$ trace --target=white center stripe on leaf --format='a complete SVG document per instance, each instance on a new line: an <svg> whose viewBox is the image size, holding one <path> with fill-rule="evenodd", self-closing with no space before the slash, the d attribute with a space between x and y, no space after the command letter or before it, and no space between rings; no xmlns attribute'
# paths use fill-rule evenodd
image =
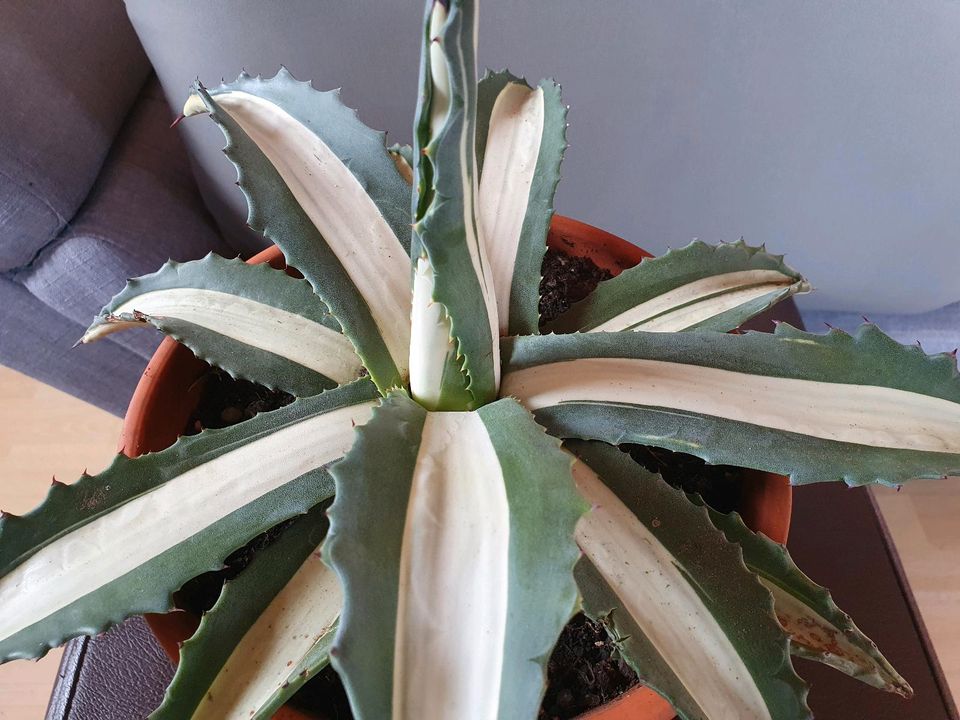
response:
<svg viewBox="0 0 960 720"><path fill-rule="evenodd" d="M526 215L530 192L538 159L544 124L544 100L542 88L532 90L518 83L509 83L498 96L491 113L479 193L479 219L488 248L498 305L500 334L507 335L513 274L522 229Z"/></svg>
<svg viewBox="0 0 960 720"><path fill-rule="evenodd" d="M517 398L531 410L574 402L663 407L742 422L833 441L877 447L960 454L960 404L917 393L883 387L822 382L748 374L713 368L644 359L586 358L531 367L506 374L500 394Z"/></svg>
<svg viewBox="0 0 960 720"><path fill-rule="evenodd" d="M595 474L579 460L574 465L574 478L582 496L594 506L578 523L576 537L578 544L622 603L622 609L631 616L708 718L712 720L770 720L770 715L765 702L742 659L684 574L678 561Z"/></svg>
<svg viewBox="0 0 960 720"><path fill-rule="evenodd" d="M628 329L634 331L661 332L676 332L692 327L704 321L764 296L786 291L788 284L769 283L746 288L740 288L703 300L698 301L650 319Z"/></svg>
<svg viewBox="0 0 960 720"><path fill-rule="evenodd" d="M434 271L428 259L421 257L416 264L413 288L413 308L411 326L410 389L413 397L426 407L437 407L442 395L443 372L448 355L455 352L455 343L452 337L450 320L442 304L433 300L434 288Z"/></svg>
<svg viewBox="0 0 960 720"><path fill-rule="evenodd" d="M638 305L616 316L596 327L592 331L619 331L627 329L663 332L679 331L765 294L788 287L798 281L775 270L749 270L722 274L701 279L671 290Z"/></svg>
<svg viewBox="0 0 960 720"><path fill-rule="evenodd" d="M451 91L446 57L440 39L447 16L447 11L442 2L436 2L433 7L431 12L429 32L429 51L431 78L432 82L430 104L430 128L431 136L435 137L438 132L446 121L449 109Z"/></svg>
<svg viewBox="0 0 960 720"><path fill-rule="evenodd" d="M305 562L239 642L210 688L205 701L200 703L191 720L246 720L280 689L300 661L320 638L328 632L339 616L342 603L342 592L334 572L325 566L317 549Z"/></svg>
<svg viewBox="0 0 960 720"><path fill-rule="evenodd" d="M226 453L188 471L44 547L0 580L0 638L7 638L138 567L260 497L315 468L342 457L354 441L354 426L367 422L376 403L349 406L306 419Z"/></svg>
<svg viewBox="0 0 960 720"><path fill-rule="evenodd" d="M474 269L480 285L485 304L492 342L492 362L494 377L494 387L499 387L501 370L497 301L488 256L487 241L478 220L475 204L479 193L477 171L475 123L465 118L462 123L459 151L466 241ZM469 75L463 46L458 44L459 66L462 70L461 87L465 89L476 85L477 78ZM473 4L473 48L477 48L478 18L479 2Z"/></svg>
<svg viewBox="0 0 960 720"><path fill-rule="evenodd" d="M264 350L321 373L339 383L349 382L358 376L362 365L351 343L342 333L291 312L225 292L188 288L176 288L145 293L116 308L114 315L131 314L135 311L157 318L173 318L189 322L253 347ZM110 331L113 324L100 326Z"/></svg>
<svg viewBox="0 0 960 720"><path fill-rule="evenodd" d="M364 298L393 359L401 367L406 367L409 339L410 297L409 264L405 250L364 188L346 166L319 137L277 105L251 94L239 91L230 91L216 95L216 100L235 120L272 163L297 201L323 236Z"/></svg>
<svg viewBox="0 0 960 720"><path fill-rule="evenodd" d="M485 426L477 413L431 413L425 423L411 490L401 554L399 597L394 656L393 715L396 720L497 720L508 606L509 512L503 473Z"/></svg>

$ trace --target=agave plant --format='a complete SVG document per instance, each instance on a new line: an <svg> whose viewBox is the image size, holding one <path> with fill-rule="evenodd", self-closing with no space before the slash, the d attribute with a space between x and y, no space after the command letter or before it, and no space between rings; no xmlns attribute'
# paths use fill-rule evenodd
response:
<svg viewBox="0 0 960 720"><path fill-rule="evenodd" d="M183 648L179 669L156 718L267 718L328 662L339 672L357 718L535 718L544 692L546 661L563 626L580 607L607 627L626 661L685 718L807 718L806 687L792 669L791 654L818 659L881 689L909 695L910 688L823 589L797 570L785 549L640 468L615 446L628 442L681 451L708 461L787 474L795 482L897 483L960 472L960 391L954 359L899 345L868 324L855 333L810 334L781 324L773 334L728 332L770 305L809 288L803 278L761 247L696 244L641 263L597 289L540 335L537 288L565 140L566 110L552 80L533 87L506 72L475 79L476 0L427 0L413 148L386 148L385 136L368 128L330 92L318 92L283 70L269 81L244 75L213 90L196 85L183 114L208 114L222 130L249 204L249 224L277 244L302 277L211 255L131 281L93 322L84 343L128 327L153 325L234 376L292 392L296 402L226 429L208 430L137 460L119 456L105 472L53 487L44 503L25 517L3 516L0 539L0 659L32 658L78 634L96 633L136 613L170 611L173 592L260 533L294 517L293 524L232 583Z"/></svg>

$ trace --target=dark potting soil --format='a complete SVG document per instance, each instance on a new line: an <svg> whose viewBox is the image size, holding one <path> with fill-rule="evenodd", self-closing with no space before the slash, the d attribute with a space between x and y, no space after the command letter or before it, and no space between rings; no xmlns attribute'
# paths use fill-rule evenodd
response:
<svg viewBox="0 0 960 720"><path fill-rule="evenodd" d="M742 486L738 476L739 470L735 467L719 465L709 465L696 456L640 445L624 445L620 448L630 453L633 459L651 472L658 473L671 485L688 493L699 494L713 508L724 513L730 513L738 508Z"/></svg>
<svg viewBox="0 0 960 720"><path fill-rule="evenodd" d="M537 720L568 720L617 698L638 683L637 675L622 659L603 626L578 613L564 629L548 662L548 686ZM294 397L246 381L236 380L220 370L212 369L203 378L202 398L185 429L185 434L195 434L205 428L225 427L288 404ZM660 473L669 483L686 491L699 493L716 509L726 512L736 508L740 487L733 468L708 465L696 457L638 445L629 445L622 448L648 470ZM598 283L612 276L609 272L596 266L592 261L549 249L543 261L540 302L541 324L549 322L594 290ZM234 577L247 566L256 552L269 544L288 526L289 522L272 528L229 556L222 570L205 574L188 582L176 596L177 605L199 614L211 608L219 596L224 581ZM329 666L305 685L291 700L291 704L328 720L353 720L343 685L337 675Z"/></svg>
<svg viewBox="0 0 960 720"><path fill-rule="evenodd" d="M593 291L600 282L612 277L610 272L597 266L590 259L569 255L548 247L542 266L542 277L540 285L540 299L539 306L541 327L555 319L569 308L573 304L583 299Z"/></svg>
<svg viewBox="0 0 960 720"><path fill-rule="evenodd" d="M194 435L204 429L227 427L252 418L259 413L277 409L291 403L295 398L286 392L269 389L261 385L244 380L235 379L225 372L216 368L211 368L199 381L202 385L200 402L190 417L184 430L184 435Z"/></svg>
<svg viewBox="0 0 960 720"><path fill-rule="evenodd" d="M548 686L537 720L565 720L584 713L618 697L637 683L637 676L621 657L601 624L592 621L581 613L575 616L564 629L548 662Z"/></svg>

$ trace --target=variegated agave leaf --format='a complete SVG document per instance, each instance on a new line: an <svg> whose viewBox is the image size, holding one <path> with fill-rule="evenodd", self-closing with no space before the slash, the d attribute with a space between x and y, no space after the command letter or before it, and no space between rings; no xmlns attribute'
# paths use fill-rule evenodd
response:
<svg viewBox="0 0 960 720"><path fill-rule="evenodd" d="M788 638L777 622L770 594L744 564L739 547L714 528L705 509L696 506L660 478L641 469L626 454L606 444L576 442L568 445L582 460L573 466L577 487L593 508L578 524L576 538L584 554L575 571L587 615L606 623L622 654L642 680L670 702L683 720L730 718L741 720L799 720L813 717L806 705L807 688L791 667Z"/></svg>
<svg viewBox="0 0 960 720"><path fill-rule="evenodd" d="M487 245L498 308L500 335L537 334L539 318L539 285L547 235L553 213L553 199L560 177L560 166L566 146L566 108L562 103L559 85L547 79L535 88L506 71L495 73L488 72L478 85L477 136L477 162L481 169L478 205L482 235Z"/></svg>
<svg viewBox="0 0 960 720"><path fill-rule="evenodd" d="M319 547L327 529L326 502L300 518L269 546L259 551L249 565L236 579L227 582L216 605L205 615L196 634L181 647L178 669L160 708L150 716L152 720L267 720L308 680L328 664L330 647L341 609L342 597L337 577L320 559Z"/></svg>
<svg viewBox="0 0 960 720"><path fill-rule="evenodd" d="M0 661L39 656L78 634L94 634L136 613L169 611L172 593L190 578L221 566L223 558L258 534L330 497L333 489L325 468L343 456L352 444L354 426L367 420L375 404L376 390L369 380L361 380L261 415L245 423L184 438L166 450L132 459L120 456L100 475L85 476L73 485L55 484L43 504L24 517L4 516L0 523L0 605L5 609L0 622Z"/></svg>
<svg viewBox="0 0 960 720"><path fill-rule="evenodd" d="M429 409L452 409L475 408L495 399L500 375L497 308L493 274L477 213L478 170L475 153L477 89L475 47L477 4L474 0L427 1L422 43L421 88L414 128L413 167L417 192L414 202L414 220L411 255L414 263L413 308L411 334L410 383L413 397Z"/></svg>
<svg viewBox="0 0 960 720"><path fill-rule="evenodd" d="M381 391L406 384L409 343L410 289L409 280L410 190L385 146L383 135L360 123L354 112L340 103L338 92L319 92L282 70L269 81L243 74L237 80L208 91L199 84L183 109L186 116L207 111L227 138L226 154L238 169L239 184L247 198L249 209L248 224L278 245L289 263L302 273L339 322Z"/></svg>
<svg viewBox="0 0 960 720"><path fill-rule="evenodd" d="M794 563L786 548L763 535L750 530L736 513L724 514L707 507L712 523L723 532L729 541L740 545L747 566L772 593L779 622L791 636L791 654L827 664L872 686L907 697L913 696L913 690L882 655L874 642L860 631L849 616L835 604L828 590L812 581ZM697 505L706 506L700 496L688 496Z"/></svg>
<svg viewBox="0 0 960 720"><path fill-rule="evenodd" d="M713 246L696 241L683 249L669 251L663 256L647 259L610 280L602 282L587 298L573 306L546 329L553 332L598 331L608 332L630 330L656 332L673 332L693 329L732 330L777 303L796 294L810 292L809 282L783 262L783 256L769 254L763 247L751 247L742 242Z"/></svg>
<svg viewBox="0 0 960 720"><path fill-rule="evenodd" d="M352 345L308 283L265 265L249 265L238 259L227 259L211 254L200 260L184 263L168 262L156 273L128 281L127 286L106 305L81 340L86 344L125 328L153 326L189 347L197 357L237 377L305 397L358 378L363 366Z"/></svg>
<svg viewBox="0 0 960 720"><path fill-rule="evenodd" d="M706 331L678 333L597 333L516 338L504 341L505 374L501 394L518 398L552 433L565 438L599 439L614 444L633 442L694 454L711 463L737 465L789 475L795 484L842 479L852 486L875 482L898 484L914 478L936 478L960 473L960 391L955 358L948 355L927 356L917 347L902 346L871 325L863 325L853 336L837 331L815 336L781 323L774 334L752 332L738 336Z"/></svg>
<svg viewBox="0 0 960 720"><path fill-rule="evenodd" d="M400 174L409 185L413 185L413 148L409 145L394 144L387 149L393 159Z"/></svg>
<svg viewBox="0 0 960 720"><path fill-rule="evenodd" d="M324 551L343 582L346 604L332 654L333 665L343 678L357 719L535 718L545 685L544 665L560 631L577 606L577 595L571 572L578 555L572 536L576 521L586 508L573 488L569 458L514 400L497 401L474 412L428 413L402 394L393 394L375 412L370 424L358 429L358 439L348 456L333 469L337 498L331 510L331 531Z"/></svg>

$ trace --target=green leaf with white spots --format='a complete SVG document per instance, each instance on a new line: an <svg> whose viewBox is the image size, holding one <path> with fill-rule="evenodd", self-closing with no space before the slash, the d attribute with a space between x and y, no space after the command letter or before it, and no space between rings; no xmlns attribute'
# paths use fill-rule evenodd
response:
<svg viewBox="0 0 960 720"><path fill-rule="evenodd" d="M168 449L131 459L121 455L98 476L85 476L72 485L55 484L43 504L24 517L5 515L0 523L0 660L37 657L73 636L97 633L134 614L166 611L172 608L171 595L191 578L222 566L223 559L261 532L328 499L334 490L326 468L345 454L353 442L354 427L369 419L377 392L370 380L360 380L256 417L238 425L182 438Z"/></svg>
<svg viewBox="0 0 960 720"><path fill-rule="evenodd" d="M723 532L729 541L740 545L747 566L772 593L779 622L791 637L791 653L797 656L818 661L835 668L874 687L909 698L914 691L882 655L874 642L860 631L849 616L835 604L828 590L812 581L795 564L786 548L763 535L750 530L736 513L724 514L707 507L712 523ZM688 496L696 505L704 506L703 500L698 496Z"/></svg>
<svg viewBox="0 0 960 720"><path fill-rule="evenodd" d="M393 393L358 432L358 441L345 459L332 469L337 490L325 552L344 584L345 606L331 660L344 682L357 720L536 718L545 685L545 664L558 635L578 605L572 570L579 554L573 539L574 526L586 507L575 491L570 472L571 459L516 402L504 399L472 412L428 413L405 396Z"/></svg>
<svg viewBox="0 0 960 720"><path fill-rule="evenodd" d="M499 330L493 274L477 213L478 172L476 154L477 85L475 47L477 4L475 0L427 0L422 40L421 89L414 129L413 166L416 189L411 256L414 261L414 274L410 374L412 396L430 410L471 410L495 399L499 380Z"/></svg>
<svg viewBox="0 0 960 720"><path fill-rule="evenodd" d="M305 397L358 378L363 367L350 341L342 334L340 327L308 284L266 264L249 265L240 260L209 254L204 259L185 263L169 262L155 273L131 280L102 310L81 340L88 343L117 331L135 327L153 326L187 346L201 359L237 377Z"/></svg>
<svg viewBox="0 0 960 720"><path fill-rule="evenodd" d="M238 169L238 184L248 200L248 224L278 245L289 263L301 272L334 315L381 391L406 383L410 322L409 205L410 189L385 145L384 136L362 124L354 112L340 103L338 91L319 92L282 70L268 81L243 74L234 82L209 90L198 85L184 107L184 116L208 112L227 138L225 153Z"/></svg>
<svg viewBox="0 0 960 720"><path fill-rule="evenodd" d="M538 334L539 316L539 286L548 230L554 210L553 200L560 177L560 167L566 146L566 108L562 102L559 84L546 79L533 89L523 80L505 71L485 75L478 86L477 143L478 165L481 169L478 202L478 217L490 262L498 308L500 335Z"/></svg>
<svg viewBox="0 0 960 720"><path fill-rule="evenodd" d="M785 264L782 255L771 255L762 247L751 247L742 242L713 246L697 241L681 249L668 251L664 256L646 259L612 279L600 283L594 292L579 302L546 328L547 332L603 331L608 332L630 330L656 332L673 332L694 329L706 329L726 332L734 329L771 306L796 294L809 292L811 288L804 278Z"/></svg>
<svg viewBox="0 0 960 720"><path fill-rule="evenodd" d="M271 544L257 553L247 568L235 579L227 582L216 605L205 615L195 635L182 645L176 674L159 709L150 716L151 720L267 720L306 682L329 663L329 651L343 602L336 575L321 561L319 547L328 526L325 502L298 519Z"/></svg>
<svg viewBox="0 0 960 720"><path fill-rule="evenodd" d="M730 718L741 720L800 720L813 717L806 705L807 687L792 669L788 638L777 622L771 595L744 564L740 549L713 526L706 510L690 503L681 491L673 489L658 476L645 471L620 450L602 443L572 442L569 446L581 460L573 466L577 487L593 507L577 527L576 540L585 555L575 570L587 615L606 624L621 653L642 680L670 702L683 720Z"/></svg>
<svg viewBox="0 0 960 720"><path fill-rule="evenodd" d="M863 325L853 336L835 330L825 335L808 334L781 323L773 334L751 332L740 336L700 330L680 333L621 332L527 337L504 340L504 377L501 394L518 398L552 433L565 438L598 439L614 444L633 442L694 454L711 463L756 468L790 476L794 484L841 479L853 486L874 482L897 484L913 479L960 474L960 385L955 358L947 354L927 356L916 346L902 346L871 325Z"/></svg>

